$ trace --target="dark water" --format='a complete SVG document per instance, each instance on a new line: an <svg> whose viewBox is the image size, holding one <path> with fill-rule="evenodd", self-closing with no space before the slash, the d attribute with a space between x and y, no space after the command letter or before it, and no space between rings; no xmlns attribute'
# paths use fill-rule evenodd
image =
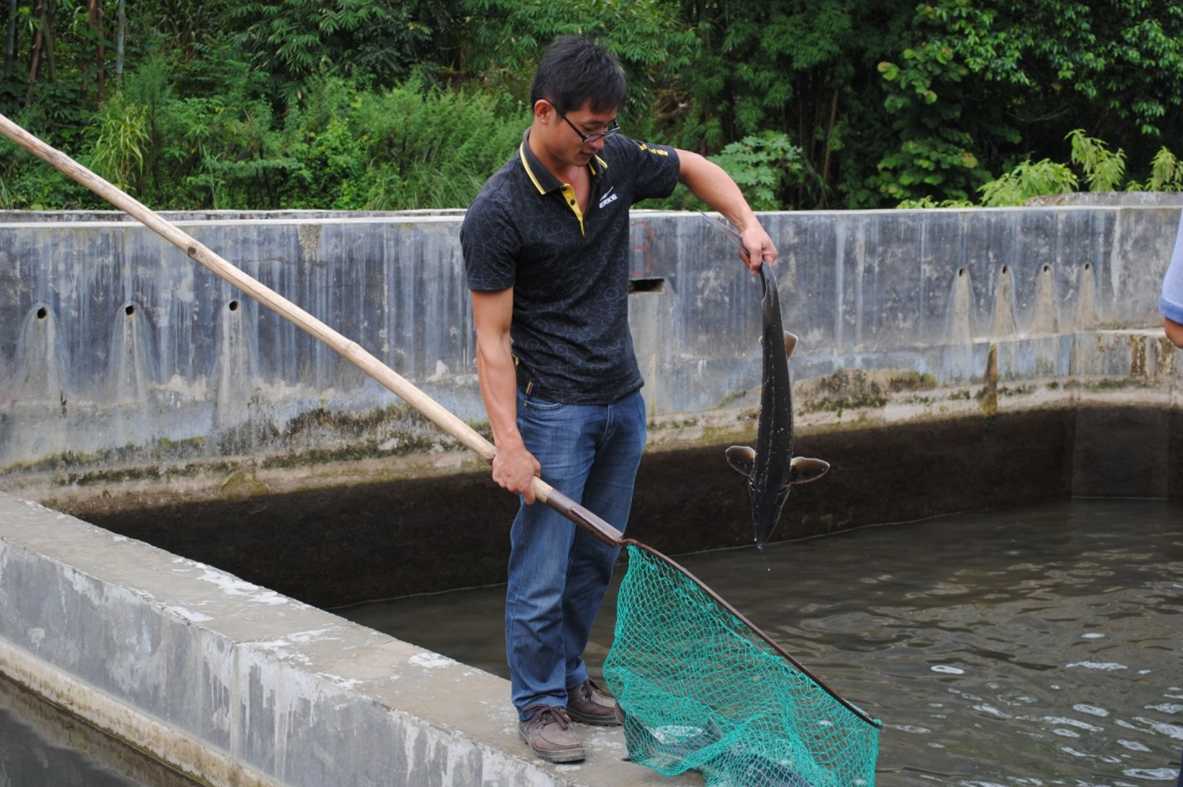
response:
<svg viewBox="0 0 1183 787"><path fill-rule="evenodd" d="M0 787L197 787L194 783L44 702L0 677Z"/></svg>
<svg viewBox="0 0 1183 787"><path fill-rule="evenodd" d="M833 687L883 721L878 781L879 785L1073 785L1078 787L1174 784L1183 747L1183 507L1158 501L1081 501L1014 512L962 515L799 543L696 555L681 561ZM349 618L504 676L501 587L398 600L341 610ZM588 650L596 667L610 644L615 602L609 597Z"/></svg>

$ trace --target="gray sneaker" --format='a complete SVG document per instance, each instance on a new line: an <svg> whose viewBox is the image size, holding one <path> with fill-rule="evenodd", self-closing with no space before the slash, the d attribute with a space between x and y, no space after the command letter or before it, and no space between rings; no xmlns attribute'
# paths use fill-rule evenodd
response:
<svg viewBox="0 0 1183 787"><path fill-rule="evenodd" d="M585 751L579 738L570 730L571 718L565 709L557 706L537 705L526 708L527 718L519 723L519 733L522 739L539 758L554 763L566 763L579 762L585 760Z"/></svg>
<svg viewBox="0 0 1183 787"><path fill-rule="evenodd" d="M616 702L613 697L592 680L588 679L578 686L568 688L567 710L571 718L580 723L599 726L621 726L622 718Z"/></svg>

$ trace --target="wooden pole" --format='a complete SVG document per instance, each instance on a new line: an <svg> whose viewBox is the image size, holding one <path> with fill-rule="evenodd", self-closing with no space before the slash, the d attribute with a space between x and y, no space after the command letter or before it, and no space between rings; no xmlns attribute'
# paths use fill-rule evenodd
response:
<svg viewBox="0 0 1183 787"><path fill-rule="evenodd" d="M213 273L327 345L417 410L441 429L490 462L496 453L494 445L453 414L357 344L230 263L188 234L95 173L39 139L0 113L0 133L18 145L136 219ZM619 544L623 541L620 531L556 490L536 476L533 480L533 491L538 499L608 543Z"/></svg>

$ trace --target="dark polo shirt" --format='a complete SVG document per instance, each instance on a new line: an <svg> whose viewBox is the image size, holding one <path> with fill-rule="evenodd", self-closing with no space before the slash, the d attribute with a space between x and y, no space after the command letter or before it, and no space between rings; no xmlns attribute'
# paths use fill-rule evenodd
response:
<svg viewBox="0 0 1183 787"><path fill-rule="evenodd" d="M461 241L469 289L487 293L513 287L512 339L519 384L532 383L537 397L570 404L606 404L638 390L642 384L628 324L629 207L639 200L669 195L678 183L679 165L675 150L669 147L653 146L618 135L606 139L603 152L589 163L591 190L586 215L581 215L572 186L560 182L533 156L525 137L514 157L488 180L467 211L461 229Z"/></svg>

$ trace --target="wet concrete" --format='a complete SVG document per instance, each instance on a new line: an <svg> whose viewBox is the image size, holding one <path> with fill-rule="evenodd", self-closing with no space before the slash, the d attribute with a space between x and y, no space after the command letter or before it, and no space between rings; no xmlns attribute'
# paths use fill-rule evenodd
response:
<svg viewBox="0 0 1183 787"><path fill-rule="evenodd" d="M1148 497L1183 497L1183 465L1178 464L1183 446L1183 412L1162 409L1130 409L1082 408L1077 415L1080 438L1076 446L1073 470L1073 494L1080 496ZM1165 433L1172 436L1170 440L1160 439Z"/></svg>
<svg viewBox="0 0 1183 787"><path fill-rule="evenodd" d="M258 495L245 500L178 503L113 512L65 509L110 530L211 565L303 601L323 607L504 581L508 532L517 501L495 486L484 471L441 478L331 487L281 495ZM826 459L834 467L824 480L794 490L775 539L794 538L876 523L911 520L948 512L1006 507L1067 498L1071 493L1075 411L1048 409L970 419L913 423L889 428L835 430L799 438L797 452ZM751 543L749 512L743 480L724 463L725 442L692 449L647 453L640 469L630 534L672 554Z"/></svg>

